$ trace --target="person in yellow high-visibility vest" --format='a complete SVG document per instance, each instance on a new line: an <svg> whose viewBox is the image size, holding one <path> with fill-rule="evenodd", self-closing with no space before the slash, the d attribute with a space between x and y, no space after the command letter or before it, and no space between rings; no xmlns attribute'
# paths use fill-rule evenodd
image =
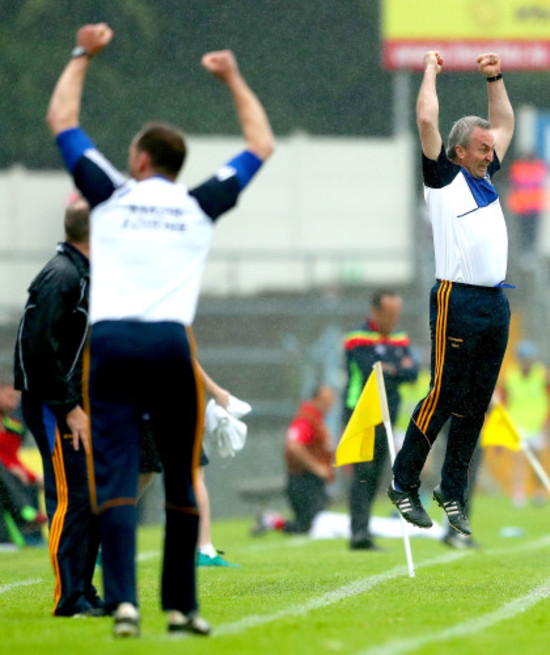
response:
<svg viewBox="0 0 550 655"><path fill-rule="evenodd" d="M517 344L516 353L517 362L510 366L505 376L504 385L505 402L510 416L521 436L535 453L542 453L546 446L545 430L548 420L550 406L549 395L550 374L547 368L537 358L538 353L536 345L529 341L522 341ZM512 486L512 499L515 506L524 506L528 499L530 469L522 451L515 453ZM544 489L535 482L532 499L536 502L544 501L545 496Z"/></svg>

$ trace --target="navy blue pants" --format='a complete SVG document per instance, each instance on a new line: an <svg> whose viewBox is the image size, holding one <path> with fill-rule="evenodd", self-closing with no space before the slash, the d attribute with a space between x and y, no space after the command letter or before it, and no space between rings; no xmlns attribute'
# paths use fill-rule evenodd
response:
<svg viewBox="0 0 550 655"><path fill-rule="evenodd" d="M92 326L89 358L89 396L92 433L93 468L92 502L99 516L106 607L110 609L122 602L137 603L135 555L136 551L136 511L142 418L146 413L164 471L166 519L162 581L162 609L188 613L197 609L195 570L195 553L198 535L198 515L193 484L201 449L203 405L202 385L197 383L189 344L184 326L173 322L152 323L132 321L103 321Z"/></svg>
<svg viewBox="0 0 550 655"><path fill-rule="evenodd" d="M447 497L463 501L468 482L469 469L484 418L496 384L508 341L510 314L508 300L500 287L481 287L439 280L432 289L430 299L431 361L431 380L429 393L415 408L405 436L403 447L397 455L393 469L396 484L406 491L420 486L420 474L432 445L446 421L450 418L448 439L441 477L441 489Z"/></svg>
<svg viewBox="0 0 550 655"><path fill-rule="evenodd" d="M83 446L76 452L72 444L72 435L63 418L57 417L42 401L25 392L22 396L22 407L25 422L32 433L39 449L43 461L46 510L49 522L49 553L55 576L54 603L54 614L58 616L69 616L90 608L90 600L95 600L96 594L92 581L98 551L99 539L97 520L92 513L88 485L86 458Z"/></svg>

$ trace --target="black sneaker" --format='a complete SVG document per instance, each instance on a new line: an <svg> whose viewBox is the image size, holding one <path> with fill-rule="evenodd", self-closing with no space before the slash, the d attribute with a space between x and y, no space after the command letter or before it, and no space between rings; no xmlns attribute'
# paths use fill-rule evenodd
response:
<svg viewBox="0 0 550 655"><path fill-rule="evenodd" d="M463 502L457 499L453 500L446 497L441 490L440 485L433 490L433 498L444 510L447 516L450 526L459 533L465 535L471 535L471 530L468 518L465 510L465 506Z"/></svg>
<svg viewBox="0 0 550 655"><path fill-rule="evenodd" d="M120 604L119 604L114 614L114 622L113 629L115 637L126 638L140 637L140 614L138 609L130 603L125 602Z"/></svg>
<svg viewBox="0 0 550 655"><path fill-rule="evenodd" d="M179 613L178 620L172 620L168 625L168 632L174 634L192 634L200 636L207 636L211 633L212 629L210 624L196 613L185 615Z"/></svg>
<svg viewBox="0 0 550 655"><path fill-rule="evenodd" d="M380 546L375 542L369 534L359 533L360 534L353 535L350 541L349 546L351 550L365 550L378 551L382 550Z"/></svg>
<svg viewBox="0 0 550 655"><path fill-rule="evenodd" d="M420 501L417 489L408 491L399 491L394 488L392 483L388 489L387 494L391 501L396 507L405 520L414 525L421 528L428 528L433 525L432 521L424 509Z"/></svg>
<svg viewBox="0 0 550 655"><path fill-rule="evenodd" d="M100 608L104 609L105 607L104 601L100 597L96 589L92 584L85 592L84 596L87 602L94 608Z"/></svg>
<svg viewBox="0 0 550 655"><path fill-rule="evenodd" d="M459 549L479 549L480 547L478 542L474 541L472 537L458 532L453 529L449 529L441 541L452 548Z"/></svg>

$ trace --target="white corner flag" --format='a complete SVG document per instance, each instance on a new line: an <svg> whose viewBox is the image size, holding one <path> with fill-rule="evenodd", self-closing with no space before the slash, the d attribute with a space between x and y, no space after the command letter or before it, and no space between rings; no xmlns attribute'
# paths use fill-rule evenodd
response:
<svg viewBox="0 0 550 655"><path fill-rule="evenodd" d="M389 412L381 362L377 361L373 366L376 377L381 411L383 423L386 433L390 457L390 462L392 469L396 456L393 433ZM409 532L407 524L404 518L400 515L402 527L402 532L406 556L409 575L411 577L415 577L414 563L413 563Z"/></svg>

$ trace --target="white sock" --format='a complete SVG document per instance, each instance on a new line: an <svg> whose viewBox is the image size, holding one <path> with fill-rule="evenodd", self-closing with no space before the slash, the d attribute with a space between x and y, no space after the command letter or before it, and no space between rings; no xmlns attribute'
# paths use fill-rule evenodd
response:
<svg viewBox="0 0 550 655"><path fill-rule="evenodd" d="M199 547L199 552L204 555L208 557L213 558L217 556L217 552L215 548L213 547L212 543L204 545L203 545Z"/></svg>

